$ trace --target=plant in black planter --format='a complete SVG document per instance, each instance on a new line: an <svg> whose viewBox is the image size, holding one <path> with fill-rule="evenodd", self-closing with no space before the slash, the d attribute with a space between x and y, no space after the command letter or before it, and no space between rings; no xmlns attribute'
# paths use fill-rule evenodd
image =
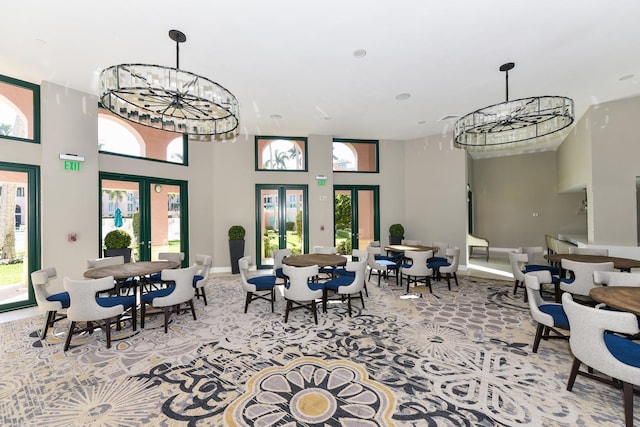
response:
<svg viewBox="0 0 640 427"><path fill-rule="evenodd" d="M389 229L389 243L392 244L400 244L402 240L404 237L404 227L400 224L392 224Z"/></svg>
<svg viewBox="0 0 640 427"><path fill-rule="evenodd" d="M239 272L238 260L244 256L244 240L246 231L244 227L239 225L235 225L230 227L228 231L230 256L232 271L233 274L238 274Z"/></svg>
<svg viewBox="0 0 640 427"><path fill-rule="evenodd" d="M121 229L116 229L107 233L104 239L104 256L107 257L120 256L120 255L124 256L125 263L129 263L131 259L131 248L129 247L131 244L131 236L125 231Z"/></svg>

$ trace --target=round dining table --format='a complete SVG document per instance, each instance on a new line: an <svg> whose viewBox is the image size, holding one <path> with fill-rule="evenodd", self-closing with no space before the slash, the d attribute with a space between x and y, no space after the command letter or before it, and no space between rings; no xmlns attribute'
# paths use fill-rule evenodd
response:
<svg viewBox="0 0 640 427"><path fill-rule="evenodd" d="M96 268L89 269L84 272L84 278L95 279L112 276L116 279L124 279L143 276L160 272L165 269L173 269L179 266L181 264L176 261L161 260L159 261L144 261L132 263L127 263Z"/></svg>
<svg viewBox="0 0 640 427"><path fill-rule="evenodd" d="M620 310L630 312L640 316L640 287L628 286L601 286L590 289L590 296L597 301L605 304L610 307Z"/></svg>
<svg viewBox="0 0 640 427"><path fill-rule="evenodd" d="M559 263L563 259L579 262L588 263L594 263L613 262L616 269L623 271L629 271L633 268L640 268L640 260L600 255L570 254L554 254L544 255L544 258L552 262Z"/></svg>
<svg viewBox="0 0 640 427"><path fill-rule="evenodd" d="M303 254L299 255L295 255L284 258L283 263L284 264L296 267L306 267L314 265L318 265L319 267L340 266L344 266L347 262L347 258L343 256L335 254Z"/></svg>

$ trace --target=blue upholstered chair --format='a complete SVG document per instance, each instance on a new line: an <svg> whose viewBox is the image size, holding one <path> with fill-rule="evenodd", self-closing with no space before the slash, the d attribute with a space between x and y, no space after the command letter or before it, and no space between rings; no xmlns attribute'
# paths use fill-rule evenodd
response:
<svg viewBox="0 0 640 427"><path fill-rule="evenodd" d="M418 283L424 281L425 284L432 293L431 283L430 279L433 274L433 269L429 268L427 264L427 259L433 257L433 251L429 250L430 251L405 251L404 258L412 262L409 264L403 264L400 268L400 280L402 280L402 276L407 276L407 287L406 292L410 293L410 286L412 282L417 286Z"/></svg>
<svg viewBox="0 0 640 427"><path fill-rule="evenodd" d="M359 261L348 261L345 270L354 274L352 275L339 275L335 278L324 283L323 296L323 311L326 312L328 300L328 292L331 291L338 294L343 298L346 294L348 302L348 311L350 318L352 313L351 306L351 302L352 298L361 299L363 310L365 307L362 292L365 285L365 273L367 265L365 258Z"/></svg>
<svg viewBox="0 0 640 427"><path fill-rule="evenodd" d="M560 290L584 297L589 297L589 291L593 288L599 285L594 284L593 273L596 271L614 271L614 262L594 263L588 263L573 261L566 259L561 259L562 270L570 272L570 277L562 277L560 280Z"/></svg>
<svg viewBox="0 0 640 427"><path fill-rule="evenodd" d="M569 337L559 330L569 331L569 322L561 304L547 302L542 299L540 291L542 283L551 283L551 272L543 270L530 272L524 275L524 280L528 297L528 302L532 318L537 322L537 327L533 345L533 352L536 353L541 339L558 338L566 339ZM551 336L551 331L555 334Z"/></svg>
<svg viewBox="0 0 640 427"><path fill-rule="evenodd" d="M368 254L367 258L367 262L370 269L368 279L369 280L371 279L371 275L375 272L378 276L378 285L379 287L383 276L388 280L389 273L394 272L396 276L396 285L398 285L398 270L399 266L396 262L386 259L376 259L376 256L381 254L381 247L369 246L367 249Z"/></svg>
<svg viewBox="0 0 640 427"><path fill-rule="evenodd" d="M107 343L107 348L111 348L111 323L115 321L119 324L120 317L127 309L131 309L133 331L136 331L136 300L135 296L96 297L96 294L114 287L114 279L111 275L102 279L84 280L73 280L67 277L64 278L64 287L70 296L70 304L67 310L67 316L70 321L70 328L65 342L64 351L68 350L73 334L86 331L93 331L93 322L104 321L104 326ZM78 322L87 322L87 327L76 329Z"/></svg>
<svg viewBox="0 0 640 427"><path fill-rule="evenodd" d="M316 265L305 267L298 267L283 265L283 273L289 277L289 281L284 290L284 297L286 301L285 322L286 324L290 312L296 309L307 309L313 313L315 324L318 325L317 314L317 305L316 300L321 299L323 295L324 284L312 281L317 277L320 268Z"/></svg>
<svg viewBox="0 0 640 427"><path fill-rule="evenodd" d="M562 302L571 327L570 346L574 359L567 386L568 392L572 390L577 375L581 375L619 388L622 384L625 425L629 427L633 427L633 385L640 386L640 344L618 335L616 333L634 335L640 332L636 316L632 313L604 310L590 307L576 303L570 293L563 293ZM588 367L618 381L613 382L609 379L579 369L583 363Z"/></svg>
<svg viewBox="0 0 640 427"><path fill-rule="evenodd" d="M59 314L58 311L69 308L70 298L68 292L56 292L53 288L51 281L57 277L56 268L52 267L35 271L31 273L31 279L37 304L40 309L46 311L45 319L45 323L43 328L39 335L41 339L46 338L49 327L54 325L54 323L67 317L66 314Z"/></svg>
<svg viewBox="0 0 640 427"><path fill-rule="evenodd" d="M245 256L239 259L238 264L241 276L242 284L246 294L244 313L247 313L250 302L256 299L263 299L271 302L271 311L274 312L275 293L275 289L277 277L271 274L267 275L261 275L250 277L248 273L252 258L249 256Z"/></svg>
<svg viewBox="0 0 640 427"><path fill-rule="evenodd" d="M428 264L433 263L439 262L444 263L448 262L448 257L447 259L446 252L449 248L449 244L442 242L436 242L438 241L432 243L431 247L438 249L434 251L434 256L428 259Z"/></svg>
<svg viewBox="0 0 640 427"><path fill-rule="evenodd" d="M272 252L274 262L273 269L273 273L277 279L281 279L283 284L287 284L287 278L282 271L283 261L287 256L288 258L292 254L290 249L285 248L283 249L279 249Z"/></svg>
<svg viewBox="0 0 640 427"><path fill-rule="evenodd" d="M197 269L196 265L191 267L175 269L166 269L161 271L161 282L167 285L166 287L141 294L141 326L144 328L146 309L146 304L156 308L162 308L164 313L164 332L168 333L168 326L171 308L176 307L179 314L179 306L185 303L189 305L194 320L196 320L196 315L193 300L195 293L195 289L193 285L193 280Z"/></svg>
<svg viewBox="0 0 640 427"><path fill-rule="evenodd" d="M158 260L174 261L177 262L182 263L186 255L182 252L158 252ZM157 283L161 282L161 273L154 273L149 276L150 282Z"/></svg>
<svg viewBox="0 0 640 427"><path fill-rule="evenodd" d="M440 257L433 257L429 260L436 260L427 262L428 267L433 270L438 281L445 277L447 281L448 289L451 290L450 278L451 280L452 276L455 280L456 286L459 286L457 276L457 272L459 265L460 249L457 247L453 248L446 248L443 253L446 256L442 262Z"/></svg>
<svg viewBox="0 0 640 427"><path fill-rule="evenodd" d="M195 258L195 263L192 265L197 268L193 280L193 286L195 290L195 295L198 300L201 296L205 305L208 305L205 290L205 286L207 282L212 262L212 257L208 255L197 254Z"/></svg>

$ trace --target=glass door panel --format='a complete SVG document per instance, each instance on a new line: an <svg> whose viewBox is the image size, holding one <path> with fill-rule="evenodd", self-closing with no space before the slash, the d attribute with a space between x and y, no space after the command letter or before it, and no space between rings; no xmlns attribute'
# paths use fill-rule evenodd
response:
<svg viewBox="0 0 640 427"><path fill-rule="evenodd" d="M150 210L152 227L151 230L151 252L150 256L152 260L158 259L158 252L181 252L181 209L180 186L155 183L150 183L150 200L151 206Z"/></svg>
<svg viewBox="0 0 640 427"><path fill-rule="evenodd" d="M39 170L37 166L25 166L0 162L0 311L4 311L35 304L35 298L29 281L30 273L40 268L39 226L37 221L37 212L39 188Z"/></svg>
<svg viewBox="0 0 640 427"><path fill-rule="evenodd" d="M257 268L263 267L267 268L273 265L273 259L272 252L278 249L287 248L291 250L292 254L300 254L306 252L308 247L307 228L307 207L306 198L307 186L258 185L256 193L257 227L258 240L256 245L258 253L257 260Z"/></svg>
<svg viewBox="0 0 640 427"><path fill-rule="evenodd" d="M140 245L141 240L140 231L140 186L138 182L134 181L113 180L103 179L101 183L101 241L103 242L106 235L113 230L117 229L121 229L125 231L131 236L132 240L130 247L132 250L132 262L143 260Z"/></svg>
<svg viewBox="0 0 640 427"><path fill-rule="evenodd" d="M368 243L374 240L379 240L379 231L378 186L334 186L334 219L335 229L334 242L339 253L350 255L353 249L366 250Z"/></svg>

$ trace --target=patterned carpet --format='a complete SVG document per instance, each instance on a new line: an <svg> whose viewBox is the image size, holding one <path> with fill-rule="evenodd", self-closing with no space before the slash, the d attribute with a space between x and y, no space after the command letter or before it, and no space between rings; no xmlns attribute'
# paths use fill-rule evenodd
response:
<svg viewBox="0 0 640 427"><path fill-rule="evenodd" d="M197 322L188 314L174 315L168 334L164 335L160 318L150 320L145 330L133 334L129 327L114 332L114 346L107 351L102 331L73 340L70 351L62 352L68 322L62 321L44 342L35 333L42 323L41 317L0 324L2 358L0 364L0 418L4 426L172 426L176 425L223 426L394 426L620 426L624 417L620 390L579 377L572 393L565 390L572 358L566 340L543 341L537 354L530 353L535 328L521 295L512 298L510 282L461 277L460 286L449 291L444 282L434 284L434 294L416 293L424 289L412 289L414 298L406 298L403 289L392 286L379 288L370 282L364 311L356 301L354 315L349 319L345 304L333 303L315 326L310 314L301 310L293 312L284 324L284 301L280 295L273 315L267 302L255 300L243 314L244 295L238 276L213 277L207 287L209 306L196 302ZM636 404L636 421L640 426L640 411Z"/></svg>

